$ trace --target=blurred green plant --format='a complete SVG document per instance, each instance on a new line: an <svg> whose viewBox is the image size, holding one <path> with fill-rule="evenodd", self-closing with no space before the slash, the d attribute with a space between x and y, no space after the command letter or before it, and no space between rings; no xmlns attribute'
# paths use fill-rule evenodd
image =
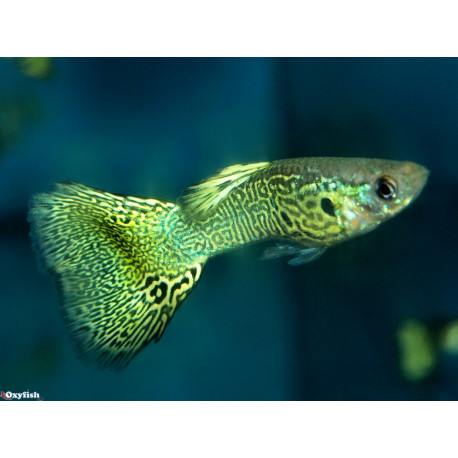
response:
<svg viewBox="0 0 458 458"><path fill-rule="evenodd" d="M16 64L21 73L31 78L40 79L44 79L50 77L53 73L53 61L51 57L14 57Z"/></svg>
<svg viewBox="0 0 458 458"><path fill-rule="evenodd" d="M427 326L423 322L414 319L410 319L401 323L397 332L397 337L400 355L400 369L403 377L409 381L417 382L423 380L432 374L437 364L437 347L431 334Z"/></svg>
<svg viewBox="0 0 458 458"><path fill-rule="evenodd" d="M429 322L428 323L417 319L409 319L402 322L399 326L397 332L397 338L400 358L399 360L401 373L406 380L414 382L420 382L425 380L432 375L439 364L442 355L458 356L458 320L452 320Z"/></svg>

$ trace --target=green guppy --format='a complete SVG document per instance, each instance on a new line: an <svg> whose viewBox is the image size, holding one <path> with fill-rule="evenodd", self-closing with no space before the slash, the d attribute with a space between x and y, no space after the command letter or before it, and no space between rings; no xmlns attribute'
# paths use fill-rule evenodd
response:
<svg viewBox="0 0 458 458"><path fill-rule="evenodd" d="M34 195L31 200L29 216L33 246L45 268L57 275L61 291L64 316L80 354L100 366L122 368L150 342L159 340L178 307L194 288L209 258L245 244L266 240L278 240L277 245L264 251L265 260L290 255L289 265L298 265L315 259L331 246L370 231L405 208L418 196L426 183L429 171L416 163L376 159L318 157L293 159L230 166L201 182L188 188L177 204L148 199L112 194L74 182L58 183L50 193Z"/></svg>

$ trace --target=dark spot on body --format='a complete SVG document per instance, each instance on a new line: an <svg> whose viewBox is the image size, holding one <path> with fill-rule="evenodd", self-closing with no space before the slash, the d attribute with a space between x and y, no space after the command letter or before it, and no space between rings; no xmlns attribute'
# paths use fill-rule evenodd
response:
<svg viewBox="0 0 458 458"><path fill-rule="evenodd" d="M328 214L329 216L336 217L334 205L332 201L328 198L322 198L321 201L321 207L324 213Z"/></svg>
<svg viewBox="0 0 458 458"><path fill-rule="evenodd" d="M306 208L309 209L314 209L316 206L316 202L312 200L308 200L306 203Z"/></svg>

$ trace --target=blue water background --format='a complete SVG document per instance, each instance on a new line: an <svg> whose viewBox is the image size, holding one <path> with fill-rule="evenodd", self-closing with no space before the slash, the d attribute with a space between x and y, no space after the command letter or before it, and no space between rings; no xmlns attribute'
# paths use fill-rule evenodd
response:
<svg viewBox="0 0 458 458"><path fill-rule="evenodd" d="M0 391L36 391L47 400L365 400L458 399L458 357L441 357L434 375L419 384L406 381L400 373L396 330L404 318L417 318L433 324L458 318L457 270L458 98L458 59L62 59L53 60L54 74L45 80L29 78L10 59L0 59ZM410 208L374 232L329 250L320 260L292 268L283 261L260 261L264 245L243 248L210 261L195 291L187 298L159 343L148 345L123 372L109 372L86 366L77 357L59 312L59 299L53 278L39 273L28 235L27 208L31 194L48 190L53 182L70 179L113 192L175 201L184 188L227 165L292 157L324 155L378 157L420 162L431 170L430 180L422 195Z"/></svg>

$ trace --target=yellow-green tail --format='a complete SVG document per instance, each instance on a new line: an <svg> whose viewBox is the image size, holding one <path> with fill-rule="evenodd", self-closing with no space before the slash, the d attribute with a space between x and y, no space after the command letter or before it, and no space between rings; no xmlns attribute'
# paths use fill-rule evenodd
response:
<svg viewBox="0 0 458 458"><path fill-rule="evenodd" d="M80 354L102 366L124 367L148 342L159 340L177 308L192 290L199 278L205 259L194 259L183 252L176 243L177 208L174 204L161 202L157 200L114 195L73 182L57 184L50 193L34 195L31 202L29 216L34 247L45 267L57 275L61 289L64 317L71 331Z"/></svg>

